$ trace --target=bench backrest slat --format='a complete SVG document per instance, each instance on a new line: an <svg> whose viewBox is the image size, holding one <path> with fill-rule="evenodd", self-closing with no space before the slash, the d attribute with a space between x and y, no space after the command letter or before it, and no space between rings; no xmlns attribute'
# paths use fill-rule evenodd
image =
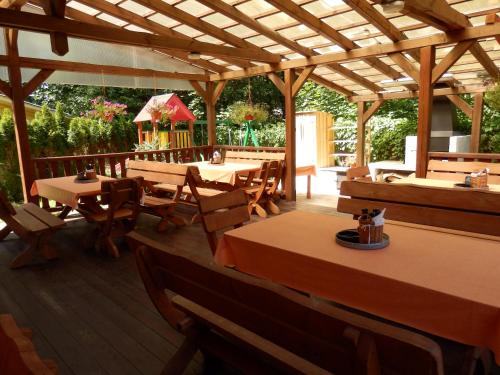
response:
<svg viewBox="0 0 500 375"><path fill-rule="evenodd" d="M145 283L152 283L149 278L152 274L160 291L162 287L180 295L274 343L291 352L336 374L355 374L355 345L345 332L354 330L374 338L381 361L382 373L427 374L442 374L441 354L438 345L431 340L420 335L324 304L314 304L307 298L297 293L267 281L258 279L208 262L195 255L186 255L155 242L136 233L131 233L128 239L135 248L141 276L146 277ZM148 290L153 301L160 311L168 320L175 316L172 305L167 305L163 296L161 304L155 301L161 294L149 286ZM178 316L172 323L176 323Z"/></svg>
<svg viewBox="0 0 500 375"><path fill-rule="evenodd" d="M489 170L488 183L496 184L500 184L500 163L492 163L473 161L468 162L466 161L462 162L454 161L429 160L426 177L436 179L445 179L459 182L463 182L466 175L488 168Z"/></svg>
<svg viewBox="0 0 500 375"><path fill-rule="evenodd" d="M186 176L189 166L173 163L168 163L152 161L132 160L128 162L127 173L127 177L136 177L143 176L145 181L156 183L165 183L180 186L184 186L186 183Z"/></svg>
<svg viewBox="0 0 500 375"><path fill-rule="evenodd" d="M285 153L260 152L242 151L232 151L228 150L225 154L225 160L229 161L238 160L245 161L243 160L256 161L267 161L276 160L281 161L285 160Z"/></svg>

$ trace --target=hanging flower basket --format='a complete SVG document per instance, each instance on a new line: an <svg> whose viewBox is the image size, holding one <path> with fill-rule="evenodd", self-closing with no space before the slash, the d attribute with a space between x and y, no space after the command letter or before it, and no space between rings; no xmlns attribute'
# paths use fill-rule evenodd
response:
<svg viewBox="0 0 500 375"><path fill-rule="evenodd" d="M160 102L155 99L146 109L151 116L151 122L156 123L160 121L164 122L174 116L178 109L177 105L173 107L164 103Z"/></svg>
<svg viewBox="0 0 500 375"><path fill-rule="evenodd" d="M231 121L236 124L243 125L247 122L252 121L259 123L265 121L268 117L268 110L264 105L260 104L250 104L242 102L237 102L228 107L228 116Z"/></svg>

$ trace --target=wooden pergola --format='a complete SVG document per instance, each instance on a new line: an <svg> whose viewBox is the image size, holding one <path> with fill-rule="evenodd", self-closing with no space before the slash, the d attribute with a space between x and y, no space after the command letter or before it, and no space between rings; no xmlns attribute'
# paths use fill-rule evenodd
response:
<svg viewBox="0 0 500 375"><path fill-rule="evenodd" d="M500 28L498 3L486 0L270 0L173 0L168 2L149 0L0 0L0 25L4 28L6 55L0 56L0 64L8 67L8 81L0 81L0 90L12 99L16 126L16 136L24 191L26 200L33 175L23 100L55 71L64 71L142 77L162 77L188 81L206 103L209 144L215 144L215 106L228 80L266 74L285 97L286 127L286 190L288 199L295 199L295 98L302 85L309 79L338 92L358 104L358 129L357 156L358 164L363 163L365 124L386 99L419 98L417 161L417 176L425 176L430 134L432 96L446 96L472 120L471 152L478 152L485 77L495 80L500 78ZM200 69L199 74L94 64L90 62L57 60L56 56L64 56L69 50L68 37L146 48ZM17 42L19 30L49 34L54 59L20 56ZM27 83L22 79L22 69L40 69ZM457 95L470 92L475 96L472 108ZM398 10L389 12L387 8L399 4Z"/></svg>

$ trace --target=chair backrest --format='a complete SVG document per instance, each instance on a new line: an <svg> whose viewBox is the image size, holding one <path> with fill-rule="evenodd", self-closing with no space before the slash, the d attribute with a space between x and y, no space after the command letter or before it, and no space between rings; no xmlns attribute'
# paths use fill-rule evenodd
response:
<svg viewBox="0 0 500 375"><path fill-rule="evenodd" d="M454 181L463 182L465 178L465 175L488 168L489 170L488 183L496 184L500 184L500 163L491 163L475 161L470 162L466 161L462 162L458 161L429 160L427 171L426 178L435 179L453 180Z"/></svg>
<svg viewBox="0 0 500 375"><path fill-rule="evenodd" d="M340 197L336 211L360 215L363 208L374 209L386 208L385 217L388 219L440 227L484 234L500 236L500 194L486 191L431 187L425 186L355 181L345 181L341 183L340 196L349 196L350 198Z"/></svg>
<svg viewBox="0 0 500 375"><path fill-rule="evenodd" d="M279 152L275 153L271 152L262 152L240 151L235 151L227 150L225 153L224 160L229 162L255 162L270 161L274 160L283 161L285 160L285 153Z"/></svg>
<svg viewBox="0 0 500 375"><path fill-rule="evenodd" d="M9 201L6 194L0 188L0 218L4 219L3 218L15 215L16 213L15 209L14 208Z"/></svg>
<svg viewBox="0 0 500 375"><path fill-rule="evenodd" d="M134 160L129 160L127 167L127 177L143 177L145 181L155 183L162 183L183 186L186 184L186 176L189 166L181 164L160 162L156 161Z"/></svg>
<svg viewBox="0 0 500 375"><path fill-rule="evenodd" d="M284 287L205 261L198 256L183 254L133 232L127 238L135 250L136 258L142 279L151 298L159 311L169 323L178 329L189 316L176 309L164 290L169 290L183 297L301 357L337 375L368 373L357 371L359 362L365 360L361 337L368 337L375 342L382 374L437 375L443 373L440 347L435 342L421 335L325 304L312 301L307 297Z"/></svg>
<svg viewBox="0 0 500 375"><path fill-rule="evenodd" d="M29 337L27 337L17 325L12 316L7 314L0 315L0 373L6 375L53 375L57 373L57 368L51 370L47 365L39 356Z"/></svg>
<svg viewBox="0 0 500 375"><path fill-rule="evenodd" d="M209 244L214 255L217 247L217 231L225 229L229 227L239 227L245 222L250 220L250 215L248 211L248 200L243 190L238 189L232 191L223 193L209 197L200 197L198 204L203 226L206 233Z"/></svg>
<svg viewBox="0 0 500 375"><path fill-rule="evenodd" d="M133 212L131 218L136 218L140 210L140 203L143 192L143 177L137 177L133 178L128 178L106 181L101 182L101 204L108 204L108 219L112 220L116 211L125 206L130 206Z"/></svg>
<svg viewBox="0 0 500 375"><path fill-rule="evenodd" d="M189 166L187 174L187 182L194 198L198 202L202 195L199 191L199 189L203 189L218 190L222 192L227 191L232 191L238 188L237 187L228 183L221 182L215 181L204 180L201 176L198 166Z"/></svg>
<svg viewBox="0 0 500 375"><path fill-rule="evenodd" d="M352 167L347 170L346 174L347 180L351 181L352 180L372 181L371 180L370 171L368 167L369 166L364 166L360 167Z"/></svg>

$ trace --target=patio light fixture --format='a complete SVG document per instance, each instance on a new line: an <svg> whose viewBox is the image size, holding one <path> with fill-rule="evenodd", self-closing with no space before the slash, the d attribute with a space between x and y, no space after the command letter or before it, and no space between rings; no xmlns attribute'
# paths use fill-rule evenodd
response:
<svg viewBox="0 0 500 375"><path fill-rule="evenodd" d="M401 13L404 7L404 0L381 0L381 4L384 14L390 15L395 14Z"/></svg>

